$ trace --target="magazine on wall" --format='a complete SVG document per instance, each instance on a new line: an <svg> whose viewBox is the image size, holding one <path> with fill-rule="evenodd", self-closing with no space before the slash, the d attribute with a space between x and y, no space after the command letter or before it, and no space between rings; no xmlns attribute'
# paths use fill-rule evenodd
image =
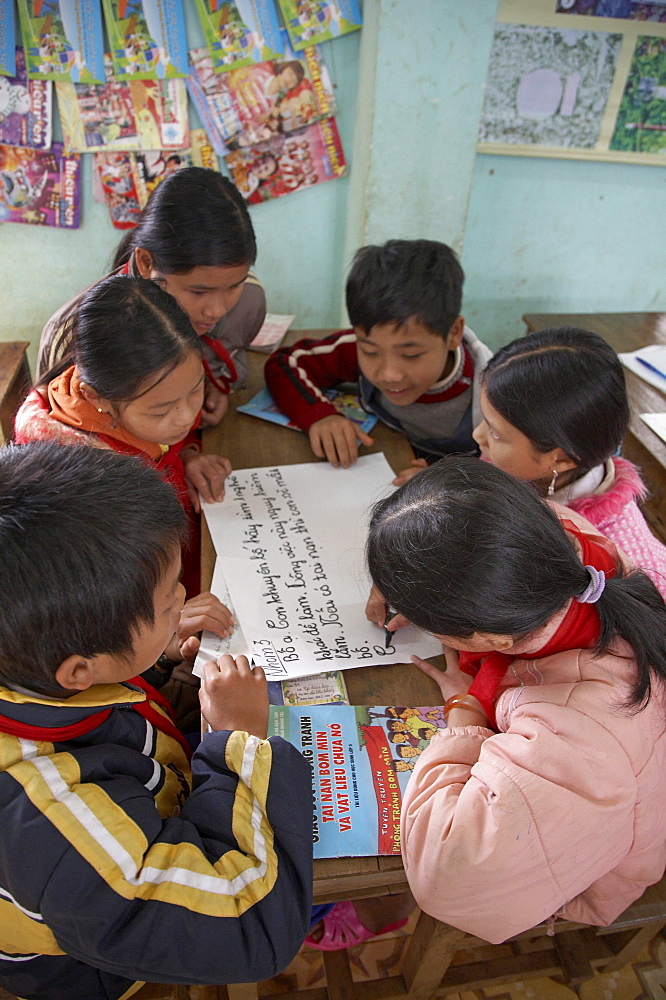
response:
<svg viewBox="0 0 666 1000"><path fill-rule="evenodd" d="M187 41L182 0L102 0L108 36L110 41L114 72L117 78L152 79L163 79L187 76Z"/></svg>
<svg viewBox="0 0 666 1000"><path fill-rule="evenodd" d="M28 74L31 79L38 78L76 83L102 82L104 77L102 17L99 0L18 0L18 9Z"/></svg>
<svg viewBox="0 0 666 1000"><path fill-rule="evenodd" d="M79 228L80 184L80 156L76 154L64 155L62 144L55 142L49 151L22 148L4 145L0 146L0 222L13 222L54 227Z"/></svg>
<svg viewBox="0 0 666 1000"><path fill-rule="evenodd" d="M127 151L150 149L181 149L189 146L189 128L187 112L187 93L184 80L172 79L163 81L145 80L118 81L113 74L110 56L105 58L106 79L104 84L84 84L56 83L56 91L65 147L68 151L89 152L113 149Z"/></svg>
<svg viewBox="0 0 666 1000"><path fill-rule="evenodd" d="M153 189L169 174L184 167L195 166L219 170L216 156L203 129L195 129L190 132L191 144L188 150L158 150L142 152L98 152L93 155L94 190L102 195L97 200L106 202L114 228L126 229L135 227Z"/></svg>
<svg viewBox="0 0 666 1000"><path fill-rule="evenodd" d="M51 147L52 125L52 93L53 85L51 81L38 79L31 80L27 78L23 48L15 47L15 73L10 76L0 76L0 144L12 145L40 149L47 149Z"/></svg>
<svg viewBox="0 0 666 1000"><path fill-rule="evenodd" d="M290 49L285 36L285 54L283 58L230 70L223 74L216 73L208 49L202 48L190 51L191 72L188 82L191 97L200 113L206 128L216 130L211 139L220 153L265 142L280 134L288 134L331 115L336 109L331 81L318 49L310 48L299 56Z"/></svg>
<svg viewBox="0 0 666 1000"><path fill-rule="evenodd" d="M346 171L346 164L340 138L334 118L329 118L309 127L293 136L277 135L267 143L241 150L232 151L225 157L233 182L247 201L254 204L283 196L344 175Z"/></svg>
<svg viewBox="0 0 666 1000"><path fill-rule="evenodd" d="M230 2L215 0L196 0L199 17L215 72L221 72L282 57L284 51L276 9L272 0L266 3L258 4L251 0L237 0Z"/></svg>
<svg viewBox="0 0 666 1000"><path fill-rule="evenodd" d="M279 0L280 7L289 36L294 48L299 50L319 42L328 41L361 28L362 20L357 0Z"/></svg>
<svg viewBox="0 0 666 1000"><path fill-rule="evenodd" d="M340 704L333 706L270 706L269 736L280 736L294 745L311 765L313 790L313 849L315 858L400 855L400 813L403 793L416 762L436 733L446 726L442 707L424 707L349 706Z"/></svg>
<svg viewBox="0 0 666 1000"><path fill-rule="evenodd" d="M16 30L14 4L14 0L0 0L0 74L12 76L16 75L15 49L16 41Z"/></svg>

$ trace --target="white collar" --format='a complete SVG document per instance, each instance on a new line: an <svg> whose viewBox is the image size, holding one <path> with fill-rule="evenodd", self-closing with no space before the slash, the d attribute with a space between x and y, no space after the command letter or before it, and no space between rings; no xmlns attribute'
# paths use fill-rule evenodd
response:
<svg viewBox="0 0 666 1000"><path fill-rule="evenodd" d="M440 392L446 389L457 381L461 375L464 359L462 344L455 349L454 363L451 371L448 376L431 386L427 391L428 393L433 392Z"/></svg>
<svg viewBox="0 0 666 1000"><path fill-rule="evenodd" d="M613 483L615 472L614 465L611 458L606 461L594 467L578 479L556 491L550 499L564 505L587 496L604 494Z"/></svg>

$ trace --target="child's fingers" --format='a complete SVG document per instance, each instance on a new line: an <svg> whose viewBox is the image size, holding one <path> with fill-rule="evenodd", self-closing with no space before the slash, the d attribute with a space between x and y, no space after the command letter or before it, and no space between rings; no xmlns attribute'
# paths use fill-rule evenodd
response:
<svg viewBox="0 0 666 1000"><path fill-rule="evenodd" d="M385 627L388 631L393 632L410 624L409 620L401 614L395 614L388 622Z"/></svg>
<svg viewBox="0 0 666 1000"><path fill-rule="evenodd" d="M421 671L426 674L439 684L441 680L442 672L438 668L416 655L412 655L411 658L412 663Z"/></svg>
<svg viewBox="0 0 666 1000"><path fill-rule="evenodd" d="M356 435L358 439L362 444L366 446L370 446L374 444L374 439L369 436L361 427L355 425L356 427Z"/></svg>

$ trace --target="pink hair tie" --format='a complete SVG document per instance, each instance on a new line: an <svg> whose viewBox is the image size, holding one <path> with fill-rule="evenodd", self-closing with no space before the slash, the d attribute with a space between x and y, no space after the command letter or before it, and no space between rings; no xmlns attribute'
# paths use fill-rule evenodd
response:
<svg viewBox="0 0 666 1000"><path fill-rule="evenodd" d="M589 564L585 566L590 578L590 581L584 591L574 598L580 603L588 603L592 604L597 602L601 596L604 590L606 582L606 577L603 571L597 569Z"/></svg>

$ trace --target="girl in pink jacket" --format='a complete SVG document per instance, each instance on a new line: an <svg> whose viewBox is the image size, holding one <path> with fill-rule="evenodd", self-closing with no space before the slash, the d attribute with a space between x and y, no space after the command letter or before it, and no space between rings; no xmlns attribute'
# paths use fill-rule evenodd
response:
<svg viewBox="0 0 666 1000"><path fill-rule="evenodd" d="M534 490L489 464L457 456L426 469L374 509L366 552L373 581L391 608L442 640L450 660L458 650L461 671L473 679L447 701L448 729L439 731L419 758L402 803L402 851L410 887L420 907L438 919L495 944L555 916L600 926L608 924L663 875L666 860L666 714L664 702L666 605L651 580L642 571L624 569L615 546L561 507L549 508Z"/></svg>
<svg viewBox="0 0 666 1000"><path fill-rule="evenodd" d="M581 329L563 328L546 330L515 340L504 347L490 360L484 372L480 400L483 419L473 433L484 459L518 478L535 483L540 492L582 514L651 576L662 595L666 597L666 547L652 534L637 504L647 494L637 469L630 462L616 456L630 421L623 368L615 352L600 336Z"/></svg>

